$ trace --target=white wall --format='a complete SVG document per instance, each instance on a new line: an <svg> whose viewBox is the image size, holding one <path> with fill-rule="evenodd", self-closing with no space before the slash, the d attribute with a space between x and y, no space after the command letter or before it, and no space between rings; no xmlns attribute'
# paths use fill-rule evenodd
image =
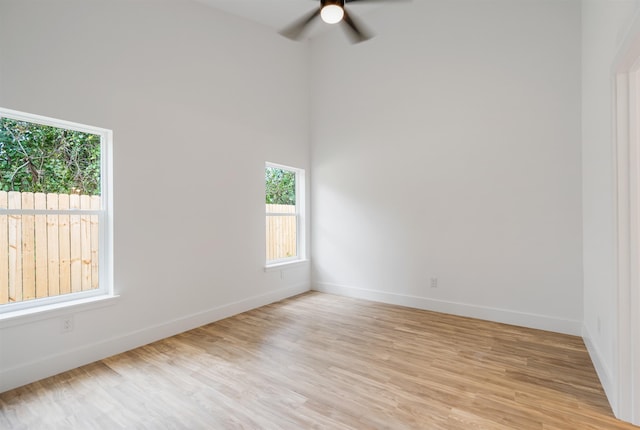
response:
<svg viewBox="0 0 640 430"><path fill-rule="evenodd" d="M312 41L312 168L313 250L312 281L315 289L569 333L580 334L582 316L580 110L580 3L576 1L481 1L439 0L407 3L369 13L365 20L378 36L365 44L350 46L339 30ZM438 277L439 288L430 288L431 277Z"/></svg>
<svg viewBox="0 0 640 430"><path fill-rule="evenodd" d="M584 0L581 15L579 1L413 1L370 13L364 20L379 36L362 45L349 45L338 29L322 36L311 45L311 82L306 47L280 38L274 31L184 0L37 1L1 0L0 9L0 106L114 129L115 161L115 285L120 298L115 305L75 314L75 331L59 334L60 315L26 324L0 326L0 391L309 288L308 270L263 273L262 167L265 160L309 168L307 143L310 126L313 143L313 279L317 289L577 334L582 320L582 257L584 261L584 333L606 389L615 366L614 245L611 121L611 63L638 1ZM311 89L313 122L308 122L309 85ZM428 287L432 276L439 279L438 289ZM583 143L580 148L581 90Z"/></svg>
<svg viewBox="0 0 640 430"><path fill-rule="evenodd" d="M305 44L295 44L279 36L275 31L189 1L127 0L89 1L1 0L0 11L0 106L112 129L114 133L115 287L121 297L114 305L75 314L75 330L69 334L60 334L60 316L19 325L0 325L0 391L229 315L309 289L309 267L284 272L264 272L264 161L271 161L308 169L308 56Z"/></svg>
<svg viewBox="0 0 640 430"><path fill-rule="evenodd" d="M613 127L614 85L613 74L614 60L625 38L626 32L640 4L637 0L621 1L584 0L582 14L582 64L583 86L582 127L583 140L582 149L583 188L584 296L584 337L601 380L615 411L617 402L616 376L618 371L616 354L617 322L616 261L615 256L616 238L615 187Z"/></svg>

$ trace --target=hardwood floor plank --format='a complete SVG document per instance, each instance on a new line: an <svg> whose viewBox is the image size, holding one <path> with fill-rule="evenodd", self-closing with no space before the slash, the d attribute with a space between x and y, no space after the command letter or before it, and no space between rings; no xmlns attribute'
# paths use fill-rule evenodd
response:
<svg viewBox="0 0 640 430"><path fill-rule="evenodd" d="M19 388L0 395L0 429L328 429L531 430L621 430L638 428L614 419L581 338L576 337L312 292L257 309Z"/></svg>

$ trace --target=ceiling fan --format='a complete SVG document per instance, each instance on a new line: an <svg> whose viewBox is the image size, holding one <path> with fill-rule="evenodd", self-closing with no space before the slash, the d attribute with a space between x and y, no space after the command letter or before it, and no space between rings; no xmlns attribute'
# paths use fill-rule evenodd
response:
<svg viewBox="0 0 640 430"><path fill-rule="evenodd" d="M280 34L293 40L300 40L308 26L319 16L324 22L329 24L344 23L347 30L347 34L351 39L352 43L358 43L370 39L373 35L345 9L345 3L358 2L362 3L369 2L373 2L377 3L391 0L320 0L320 7L308 14L302 17L281 31Z"/></svg>

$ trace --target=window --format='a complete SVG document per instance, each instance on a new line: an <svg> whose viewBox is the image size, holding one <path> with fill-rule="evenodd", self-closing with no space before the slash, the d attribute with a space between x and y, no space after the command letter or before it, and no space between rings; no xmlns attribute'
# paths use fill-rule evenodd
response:
<svg viewBox="0 0 640 430"><path fill-rule="evenodd" d="M111 141L111 131L0 108L0 314L20 310L108 294L112 293L109 251L110 233L108 163Z"/></svg>
<svg viewBox="0 0 640 430"><path fill-rule="evenodd" d="M272 265L300 260L304 259L304 225L303 220L304 198L303 194L304 186L304 170L275 164L267 163L265 169L266 233L266 265Z"/></svg>

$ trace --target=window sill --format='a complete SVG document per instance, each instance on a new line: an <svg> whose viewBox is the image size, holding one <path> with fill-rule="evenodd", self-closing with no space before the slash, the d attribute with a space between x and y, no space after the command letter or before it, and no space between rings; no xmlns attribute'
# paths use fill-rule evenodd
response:
<svg viewBox="0 0 640 430"><path fill-rule="evenodd" d="M280 270L291 269L304 266L308 264L309 260L305 259L299 260L289 261L278 263L268 265L264 267L264 272L268 272Z"/></svg>
<svg viewBox="0 0 640 430"><path fill-rule="evenodd" d="M65 302L19 310L0 314L0 329L20 325L27 324L42 320L54 318L72 313L90 310L108 306L115 304L120 297L116 295L103 295L93 297L69 301Z"/></svg>

